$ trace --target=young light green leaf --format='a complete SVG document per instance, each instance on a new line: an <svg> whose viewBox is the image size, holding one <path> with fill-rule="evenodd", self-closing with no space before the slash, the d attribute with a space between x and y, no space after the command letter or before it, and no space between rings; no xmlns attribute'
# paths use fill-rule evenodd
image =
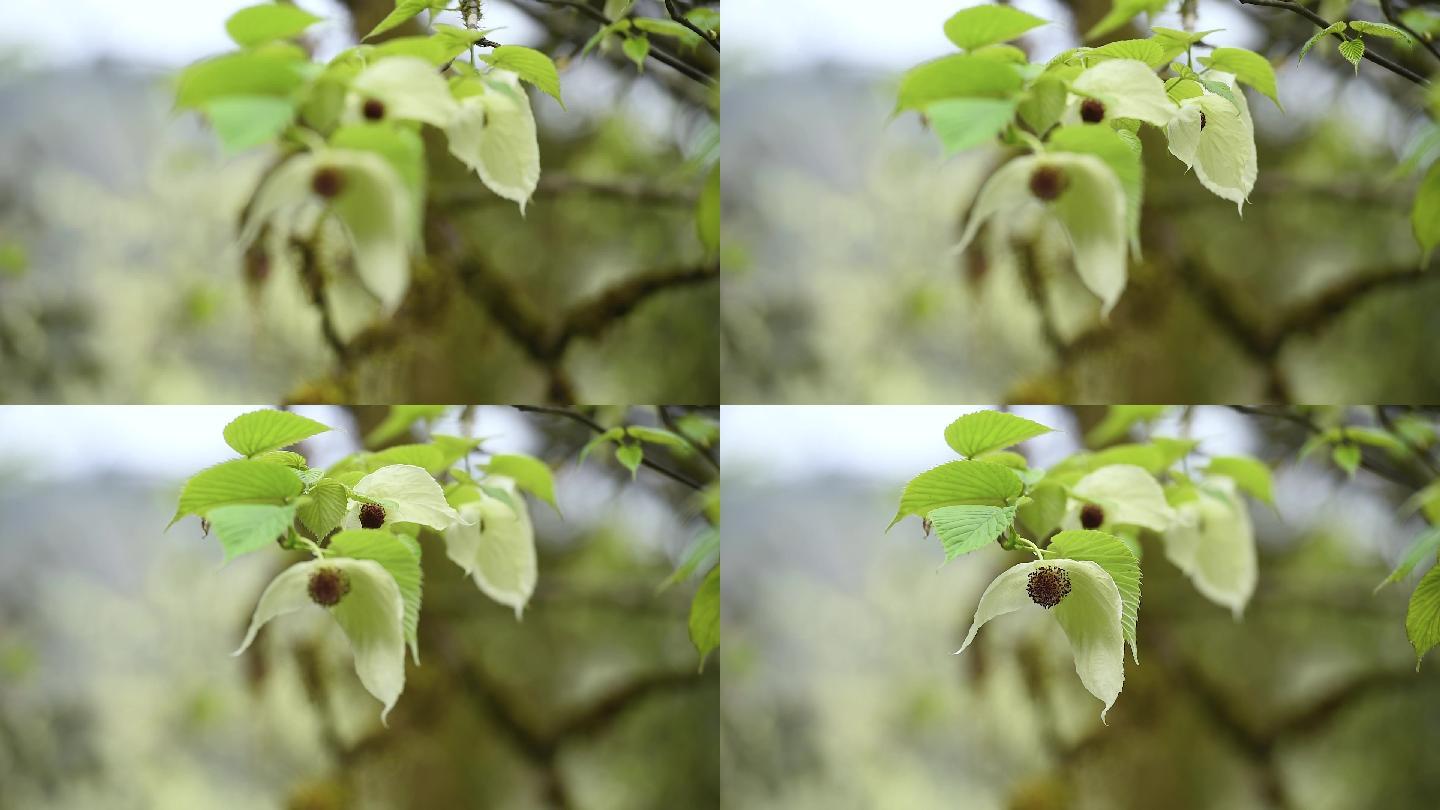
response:
<svg viewBox="0 0 1440 810"><path fill-rule="evenodd" d="M1315 44L1323 38L1335 33L1345 30L1347 24L1343 21L1337 21L1322 29L1310 37L1304 44L1300 50L1297 63L1302 62L1304 58Z"/></svg>
<svg viewBox="0 0 1440 810"><path fill-rule="evenodd" d="M678 454L683 455L693 452L692 448L685 438L674 432L668 430L639 425L628 426L626 432L632 437L642 441L663 446Z"/></svg>
<svg viewBox="0 0 1440 810"><path fill-rule="evenodd" d="M1067 559L1093 562L1101 567L1115 583L1122 599L1122 622L1124 637L1132 653L1132 659L1138 664L1138 654L1136 629L1141 592L1142 575L1138 559L1128 544L1119 537L1103 532L1082 530L1061 532L1052 539L1048 549Z"/></svg>
<svg viewBox="0 0 1440 810"><path fill-rule="evenodd" d="M442 532L448 557L473 578L478 588L496 602L512 608L518 621L534 591L538 577L538 566L533 527L523 498L519 497L514 480L504 478L490 478L485 489L480 489L478 499L461 504L459 508L462 521ZM486 491L492 487L497 494Z"/></svg>
<svg viewBox="0 0 1440 810"><path fill-rule="evenodd" d="M1358 445L1347 443L1334 446L1331 453L1332 459L1335 464L1353 478L1357 471L1362 460L1362 451Z"/></svg>
<svg viewBox="0 0 1440 810"><path fill-rule="evenodd" d="M1407 635L1416 653L1416 670L1419 670L1421 661L1427 652L1440 643L1440 564L1433 567L1421 580L1412 595L1408 607L1406 619L1406 627Z"/></svg>
<svg viewBox="0 0 1440 810"><path fill-rule="evenodd" d="M1259 54L1245 49L1229 47L1221 47L1214 50L1210 55L1201 57L1202 63L1213 69L1234 75L1237 81L1251 86L1271 99L1278 107L1283 108L1279 101L1274 69L1270 62Z"/></svg>
<svg viewBox="0 0 1440 810"><path fill-rule="evenodd" d="M1393 571L1376 587L1376 591L1388 584L1401 581L1410 574L1419 563L1428 558L1433 560L1440 551L1440 527L1431 526L1412 543Z"/></svg>
<svg viewBox="0 0 1440 810"><path fill-rule="evenodd" d="M207 101L201 108L209 120L226 153L232 155L272 141L293 121L296 110L294 101L288 98L268 96L225 96Z"/></svg>
<svg viewBox="0 0 1440 810"><path fill-rule="evenodd" d="M1120 28L1140 13L1156 14L1164 9L1169 0L1113 0L1111 10L1098 21L1083 37L1087 41L1095 39Z"/></svg>
<svg viewBox="0 0 1440 810"><path fill-rule="evenodd" d="M1354 20L1349 22L1350 28L1362 33L1398 41L1406 48L1413 47L1415 40L1410 34L1398 27L1387 23L1362 20Z"/></svg>
<svg viewBox="0 0 1440 810"><path fill-rule="evenodd" d="M213 508L206 515L211 525L211 529L224 548L226 561L247 553L259 550L275 543L277 538L284 535L294 519L296 511L295 505L238 504Z"/></svg>
<svg viewBox="0 0 1440 810"><path fill-rule="evenodd" d="M1072 588L1053 609L1053 614L1069 640L1077 672L1085 688L1104 703L1101 715L1102 721L1124 686L1123 659L1125 643L1123 624L1123 601L1116 583L1102 567L1094 562L1068 559L1048 559L1019 564L1000 574L982 594L973 622L957 655L964 652L984 624L996 617L1035 605L1026 588L1030 575L1042 567L1061 569L1068 577Z"/></svg>
<svg viewBox="0 0 1440 810"><path fill-rule="evenodd" d="M947 444L963 457L972 458L981 454L1006 448L1044 434L1052 432L1051 428L1013 414L999 411L985 410L961 416L945 428L944 436Z"/></svg>
<svg viewBox="0 0 1440 810"><path fill-rule="evenodd" d="M524 454L501 454L492 456L484 468L488 473L513 479L520 488L529 492L547 503L559 512L554 489L553 474L549 467L539 459Z"/></svg>
<svg viewBox="0 0 1440 810"><path fill-rule="evenodd" d="M1139 423L1155 420L1164 414L1170 406L1162 405L1111 405L1108 410L1105 417L1085 435L1085 443L1090 446L1105 445L1125 436L1133 426Z"/></svg>
<svg viewBox="0 0 1440 810"><path fill-rule="evenodd" d="M945 506L972 505L1006 506L1021 494L1023 486L1018 476L1008 467L987 462L963 460L943 464L918 475L908 483L901 497L899 509L890 526L894 525L907 515L925 516L934 510Z"/></svg>
<svg viewBox="0 0 1440 810"><path fill-rule="evenodd" d="M1009 63L963 54L956 54L921 64L907 72L902 78L898 94L896 112L908 110L922 110L935 102L952 98L981 98L1006 99L1015 96L1022 88L1023 80L1019 71Z"/></svg>
<svg viewBox="0 0 1440 810"><path fill-rule="evenodd" d="M636 64L638 69L643 72L645 61L649 54L651 45L648 36L642 35L626 37L622 43L622 50L630 60Z"/></svg>
<svg viewBox="0 0 1440 810"><path fill-rule="evenodd" d="M223 437L228 445L243 456L254 456L263 452L287 447L312 436L331 430L329 426L292 412L267 409L243 414L229 423L223 430Z"/></svg>
<svg viewBox="0 0 1440 810"><path fill-rule="evenodd" d="M718 560L720 551L720 532L712 526L704 529L685 557L671 574L658 588L662 591L691 577L695 572L709 568Z"/></svg>
<svg viewBox="0 0 1440 810"><path fill-rule="evenodd" d="M543 52L522 46L505 45L494 49L491 53L482 56L483 60L494 67L513 72L522 80L533 84L539 89L552 97L564 107L559 76L553 60Z"/></svg>
<svg viewBox="0 0 1440 810"><path fill-rule="evenodd" d="M348 505L348 493L343 484L331 478L321 478L298 503L297 515L303 526L318 540L322 540L338 527L345 518Z"/></svg>
<svg viewBox="0 0 1440 810"><path fill-rule="evenodd" d="M442 418L448 409L446 405L393 405L384 420L365 436L365 442L368 447L374 447L407 433L417 422Z"/></svg>
<svg viewBox="0 0 1440 810"><path fill-rule="evenodd" d="M924 112L949 155L990 142L1004 130L1014 116L1018 103L1015 99L958 98L937 101L924 108Z"/></svg>
<svg viewBox="0 0 1440 810"><path fill-rule="evenodd" d="M1168 124L1179 109L1167 96L1163 82L1146 63L1132 59L1110 59L1088 68L1073 81L1072 88L1075 93L1096 99L1104 104L1104 119L1131 118L1163 127Z"/></svg>
<svg viewBox="0 0 1440 810"><path fill-rule="evenodd" d="M267 504L278 505L302 493L303 485L292 469L280 465L241 459L221 463L201 471L187 481L180 495L178 507L171 525L186 515L204 515L215 507L234 504Z"/></svg>
<svg viewBox="0 0 1440 810"><path fill-rule="evenodd" d="M396 28L404 24L428 8L444 8L446 4L445 0L396 0L396 8L363 38L369 39Z"/></svg>
<svg viewBox="0 0 1440 810"><path fill-rule="evenodd" d="M1099 505L1105 512L1105 525L1135 525L1162 532L1170 526L1175 517L1166 500L1163 490L1152 475L1139 466L1119 464L1103 467L1087 475L1074 485L1071 491L1075 499Z"/></svg>
<svg viewBox="0 0 1440 810"><path fill-rule="evenodd" d="M1034 133L1043 138L1059 121L1065 110L1068 93L1068 88L1064 80L1053 74L1047 73L1036 79L1028 88L1018 107L1018 113L1021 119Z"/></svg>
<svg viewBox="0 0 1440 810"><path fill-rule="evenodd" d="M1014 506L1002 507L974 505L945 506L931 511L927 517L945 549L947 562L967 553L977 550L995 542L996 538L1008 529L1014 521L1016 510Z"/></svg>
<svg viewBox="0 0 1440 810"><path fill-rule="evenodd" d="M944 25L944 32L951 42L961 49L970 50L994 43L1003 42L1015 39L1031 29L1048 24L1046 20L1007 5L982 5L964 9L952 16Z"/></svg>
<svg viewBox="0 0 1440 810"><path fill-rule="evenodd" d="M418 622L422 598L423 580L418 544L410 545L400 536L387 531L359 529L340 532L335 535L329 547L330 555L360 560L370 560L380 565L394 579L404 602L404 627L406 642L412 652L412 660L418 665Z"/></svg>
<svg viewBox="0 0 1440 810"><path fill-rule="evenodd" d="M1242 491L1259 500L1274 507L1274 501L1271 469L1258 459L1245 456L1218 456L1210 459L1206 470L1207 474L1224 476L1233 480Z"/></svg>
<svg viewBox="0 0 1440 810"><path fill-rule="evenodd" d="M196 63L184 69L180 74L176 90L176 104L178 108L200 109L217 99L231 96L287 98L303 84L306 63L289 55L260 52L241 52L228 54Z"/></svg>
<svg viewBox="0 0 1440 810"><path fill-rule="evenodd" d="M598 434L583 446L577 458L577 465L583 464L590 453L596 448L611 442L617 442L625 435L624 428L615 427Z"/></svg>
<svg viewBox="0 0 1440 810"><path fill-rule="evenodd" d="M1021 504L1017 513L1020 520L1033 536L1041 538L1046 537L1061 524L1066 512L1068 495L1064 487L1052 481L1042 481L1031 489L1028 501Z"/></svg>
<svg viewBox="0 0 1440 810"><path fill-rule="evenodd" d="M1132 39L1113 42L1085 51L1086 55L1091 58L1127 60L1140 62L1152 69L1164 66L1169 60L1167 48L1154 41L1145 39Z"/></svg>
<svg viewBox="0 0 1440 810"><path fill-rule="evenodd" d="M632 473L632 479L638 474L638 469L643 460L644 454L642 445L638 443L623 443L615 451L617 460Z"/></svg>
<svg viewBox="0 0 1440 810"><path fill-rule="evenodd" d="M1200 593L1213 602L1230 609L1238 621L1255 588L1258 576L1258 565L1252 525L1246 508L1229 479L1217 478L1194 490L1196 497L1177 506L1175 524L1162 535L1167 557L1190 578Z"/></svg>
<svg viewBox="0 0 1440 810"><path fill-rule="evenodd" d="M314 481L306 481L306 474L317 471L307 471L307 461L304 456L296 452L280 450L269 450L254 455L251 459L286 466L301 472L302 481L308 487Z"/></svg>
<svg viewBox="0 0 1440 810"><path fill-rule="evenodd" d="M1339 51L1342 56L1353 65L1358 75L1359 63L1365 54L1366 47L1362 38L1356 38L1342 42L1339 47Z"/></svg>
<svg viewBox="0 0 1440 810"><path fill-rule="evenodd" d="M703 669L707 657L720 643L720 565L713 568L703 581L692 602L688 625L691 640L700 656L700 668Z"/></svg>
<svg viewBox="0 0 1440 810"><path fill-rule="evenodd" d="M242 47L249 47L277 39L289 39L297 36L322 19L295 6L276 3L268 3L240 9L226 21L226 31L235 42Z"/></svg>

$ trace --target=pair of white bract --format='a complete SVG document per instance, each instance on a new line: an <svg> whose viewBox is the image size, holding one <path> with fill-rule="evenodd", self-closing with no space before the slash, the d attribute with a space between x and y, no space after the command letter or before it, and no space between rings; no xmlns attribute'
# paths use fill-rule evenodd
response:
<svg viewBox="0 0 1440 810"><path fill-rule="evenodd" d="M1043 205L1059 220L1073 248L1076 270L1083 283L1101 300L1102 312L1108 314L1122 294L1127 278L1127 193L1116 173L1100 158L1090 154L1058 151L1038 153L1015 159L998 170L981 189L958 249L965 249L985 222L1002 214L1007 222L1019 222L1027 210ZM1209 77L1231 88L1234 101L1207 89L1200 95L1174 102L1167 93L1164 83L1146 63L1131 59L1107 60L1085 70L1072 83L1073 98L1062 122L1078 123L1082 98L1096 99L1105 106L1105 120L1132 119L1162 128L1168 140L1170 152L1193 170L1206 189L1242 208L1258 176L1253 124L1245 97L1231 75L1212 72ZM1037 170L1048 167L1063 173L1065 187L1054 200L1040 201L1030 189L1030 179Z"/></svg>
<svg viewBox="0 0 1440 810"><path fill-rule="evenodd" d="M453 507L434 478L422 468L410 465L387 465L366 476L354 486L352 493L384 506L386 526L401 523L427 527L441 533L449 558L463 569L487 596L514 609L518 620L536 585L537 567L533 527L524 501L512 479L489 476L475 498ZM384 704L382 722L404 690L406 634L404 597L394 577L377 561L336 556L321 556L283 571L263 592L238 655L247 650L267 621L314 605L309 589L312 577L322 569L338 570L350 586L337 603L325 609L335 618L349 639L359 680L368 691ZM359 529L361 501L351 500L341 530ZM501 498L485 489L502 491L509 497ZM418 664L418 650L411 650Z"/></svg>

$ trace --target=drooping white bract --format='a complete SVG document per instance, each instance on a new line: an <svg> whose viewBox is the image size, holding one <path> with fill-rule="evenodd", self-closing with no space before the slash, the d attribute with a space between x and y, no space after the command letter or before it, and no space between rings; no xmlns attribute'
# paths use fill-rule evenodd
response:
<svg viewBox="0 0 1440 810"><path fill-rule="evenodd" d="M1126 464L1104 466L1086 475L1071 488L1071 499L1062 526L1067 529L1081 529L1078 516L1085 503L1093 503L1103 508L1105 526L1128 525L1163 531L1171 527L1175 519L1175 511L1169 506L1159 482L1142 467Z"/></svg>
<svg viewBox="0 0 1440 810"><path fill-rule="evenodd" d="M266 225L275 248L288 251L291 239L308 240L318 216L327 210L337 216L352 242L356 269L362 282L388 312L397 308L410 282L409 252L412 246L416 216L413 197L394 168L378 154L365 151L327 148L293 156L267 178L255 194L241 237L242 244L250 244ZM320 189L332 195L322 197Z"/></svg>
<svg viewBox="0 0 1440 810"><path fill-rule="evenodd" d="M540 174L540 158L536 126L529 99L516 74L502 70L492 70L484 76L482 93L464 98L460 103L458 112L446 129L450 153L477 173L483 183L501 197L517 202L523 212L538 185Z"/></svg>
<svg viewBox="0 0 1440 810"><path fill-rule="evenodd" d="M352 489L353 493L379 503L385 510L384 523L414 523L438 530L447 529L462 518L446 500L442 488L426 470L415 465L397 464L382 467L359 480ZM361 528L359 514L361 503L351 500L343 526L347 529Z"/></svg>
<svg viewBox="0 0 1440 810"><path fill-rule="evenodd" d="M1232 89L1233 105L1229 99L1206 90L1203 94L1182 100L1180 111L1166 129L1170 152L1194 171L1203 186L1221 198L1235 202L1240 213L1257 178L1258 170L1253 124L1243 91L1227 76L1217 73Z"/></svg>
<svg viewBox="0 0 1440 810"><path fill-rule="evenodd" d="M359 73L351 83L347 99L347 114L353 120L362 118L365 102L373 100L383 103L383 118L418 121L442 128L449 125L458 111L458 104L453 97L446 81L431 63L417 57L396 56L380 60Z"/></svg>
<svg viewBox="0 0 1440 810"><path fill-rule="evenodd" d="M1196 488L1197 498L1176 506L1177 521L1162 537L1167 557L1189 577L1201 594L1215 603L1229 608L1238 620L1257 586L1258 566L1253 529L1248 510L1233 481L1223 477L1212 477Z"/></svg>
<svg viewBox="0 0 1440 810"><path fill-rule="evenodd" d="M1057 218L1072 245L1076 270L1085 286L1101 299L1103 312L1108 313L1119 299L1126 282L1127 262L1125 191L1113 170L1096 156L1058 152L1020 157L1004 165L989 178L979 194L957 250L963 250L975 236L982 224L992 218L1010 219L1030 206L1042 205ZM1053 200L1043 200L1031 189L1036 171L1058 171L1060 188Z"/></svg>
<svg viewBox="0 0 1440 810"><path fill-rule="evenodd" d="M480 590L499 603L512 607L518 620L535 589L538 573L533 527L526 504L512 479L493 476L486 479L477 499L462 503L458 509L461 521L442 532L449 558L472 576ZM497 487L508 496L506 500L484 490Z"/></svg>
<svg viewBox="0 0 1440 810"><path fill-rule="evenodd" d="M1104 119L1108 121L1119 118L1135 119L1161 127L1168 125L1179 109L1165 91L1164 83L1146 63L1133 59L1114 59L1101 62L1079 74L1071 84L1075 95L1097 99L1104 105Z"/></svg>
<svg viewBox="0 0 1440 810"><path fill-rule="evenodd" d="M1124 681L1123 662L1124 644L1121 595L1113 579L1097 563L1064 559L1046 559L1016 565L996 577L982 595L971 626L957 655L964 652L984 624L996 617L1029 607L1040 610L1026 591L1030 575L1041 567L1061 568L1070 577L1071 590L1051 611L1069 640L1077 673L1086 689L1103 702L1102 720L1119 695Z"/></svg>
<svg viewBox="0 0 1440 810"><path fill-rule="evenodd" d="M326 569L340 572L348 587L337 603L326 609L340 625L351 645L357 675L365 689L383 703L382 723L404 689L404 601L396 581L380 564L373 561L336 557L307 561L290 567L275 578L261 596L244 640L234 655L239 655L249 648L261 628L272 619L311 606L319 607L310 595L311 578L319 571Z"/></svg>

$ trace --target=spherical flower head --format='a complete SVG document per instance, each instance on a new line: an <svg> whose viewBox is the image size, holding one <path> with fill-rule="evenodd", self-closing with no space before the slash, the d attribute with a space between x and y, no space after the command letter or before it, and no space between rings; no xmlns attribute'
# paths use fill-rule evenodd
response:
<svg viewBox="0 0 1440 810"><path fill-rule="evenodd" d="M332 199L339 196L344 190L346 184L344 175L338 168L326 166L316 170L312 177L311 186L314 193L319 196L326 199Z"/></svg>
<svg viewBox="0 0 1440 810"><path fill-rule="evenodd" d="M311 574L308 585L308 593L312 601L324 607L334 607L349 593L351 585L348 575L342 570L332 567L319 567Z"/></svg>
<svg viewBox="0 0 1440 810"><path fill-rule="evenodd" d="M1049 165L1040 165L1033 170L1029 180L1029 188L1033 196L1040 200L1047 202L1057 200L1065 190L1068 184L1068 180L1064 171L1058 167Z"/></svg>
<svg viewBox="0 0 1440 810"><path fill-rule="evenodd" d="M1064 569L1053 566L1042 566L1037 568L1028 575L1027 594L1034 603L1048 609L1054 608L1071 592L1072 584L1069 575Z"/></svg>
<svg viewBox="0 0 1440 810"><path fill-rule="evenodd" d="M364 102L361 109L363 117L370 121L380 121L385 117L386 107L384 103L378 99L370 98Z"/></svg>
<svg viewBox="0 0 1440 810"><path fill-rule="evenodd" d="M1082 508L1080 514L1080 521L1081 525L1084 529L1091 530L1097 529L1103 524L1105 516L1103 508L1097 504L1091 503L1087 503Z"/></svg>
<svg viewBox="0 0 1440 810"><path fill-rule="evenodd" d="M377 529L384 525L386 514L384 507L378 504L366 503L361 506L359 513L359 518L361 526L366 529Z"/></svg>
<svg viewBox="0 0 1440 810"><path fill-rule="evenodd" d="M1097 99L1093 98L1088 98L1083 101L1080 106L1080 116L1083 121L1087 123L1099 123L1104 120L1106 110L1104 103Z"/></svg>

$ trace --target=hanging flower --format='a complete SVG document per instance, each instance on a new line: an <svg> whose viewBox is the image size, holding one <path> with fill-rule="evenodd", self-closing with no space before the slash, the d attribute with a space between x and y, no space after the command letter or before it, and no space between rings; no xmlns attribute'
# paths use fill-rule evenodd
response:
<svg viewBox="0 0 1440 810"><path fill-rule="evenodd" d="M406 120L422 122L441 128L448 126L458 111L458 106L445 80L430 62L417 57L397 56L379 60L361 72L352 80L346 102L347 116L352 120L378 121L385 120Z"/></svg>
<svg viewBox="0 0 1440 810"><path fill-rule="evenodd" d="M1093 124L1121 119L1134 119L1162 127L1167 126L1178 112L1178 108L1166 93L1164 83L1146 63L1133 59L1109 59L1090 67L1077 76L1071 86L1073 97L1067 113L1070 118Z"/></svg>
<svg viewBox="0 0 1440 810"><path fill-rule="evenodd" d="M359 480L352 489L354 495L362 496L364 500L351 500L343 525L345 529L363 528L376 529L395 523L413 523L444 531L462 518L448 503L440 486L425 469L412 465L397 464L382 467Z"/></svg>
<svg viewBox="0 0 1440 810"><path fill-rule="evenodd" d="M1225 74L1214 74L1232 89L1230 98L1206 90L1203 94L1182 100L1179 113L1166 128L1170 152L1194 171L1203 186L1221 198L1235 202L1240 213L1257 178L1258 168L1252 120L1243 91Z"/></svg>
<svg viewBox="0 0 1440 810"><path fill-rule="evenodd" d="M535 588L538 571L533 528L526 504L512 479L492 475L473 493L478 496L462 503L458 509L460 520L442 533L448 556L471 576L481 591L499 603L512 607L518 620Z"/></svg>
<svg viewBox="0 0 1440 810"><path fill-rule="evenodd" d="M538 184L540 173L540 158L536 126L529 99L516 73L497 69L466 83L464 88L481 91L461 99L458 112L446 130L451 154L476 172L483 183L498 195L518 203L523 213Z"/></svg>
<svg viewBox="0 0 1440 810"><path fill-rule="evenodd" d="M1128 464L1102 466L1088 474L1071 487L1066 516L1062 519L1062 528L1069 530L1077 529L1106 530L1119 525L1143 527L1156 531L1164 531L1172 526L1176 517L1158 481L1142 467Z"/></svg>
<svg viewBox="0 0 1440 810"><path fill-rule="evenodd" d="M1209 477L1194 488L1194 498L1180 503L1176 508L1177 518L1173 526L1162 535L1166 556L1191 579L1198 591L1208 599L1231 610L1238 620L1254 591L1258 580L1258 563L1253 528L1246 505L1231 478Z"/></svg>

